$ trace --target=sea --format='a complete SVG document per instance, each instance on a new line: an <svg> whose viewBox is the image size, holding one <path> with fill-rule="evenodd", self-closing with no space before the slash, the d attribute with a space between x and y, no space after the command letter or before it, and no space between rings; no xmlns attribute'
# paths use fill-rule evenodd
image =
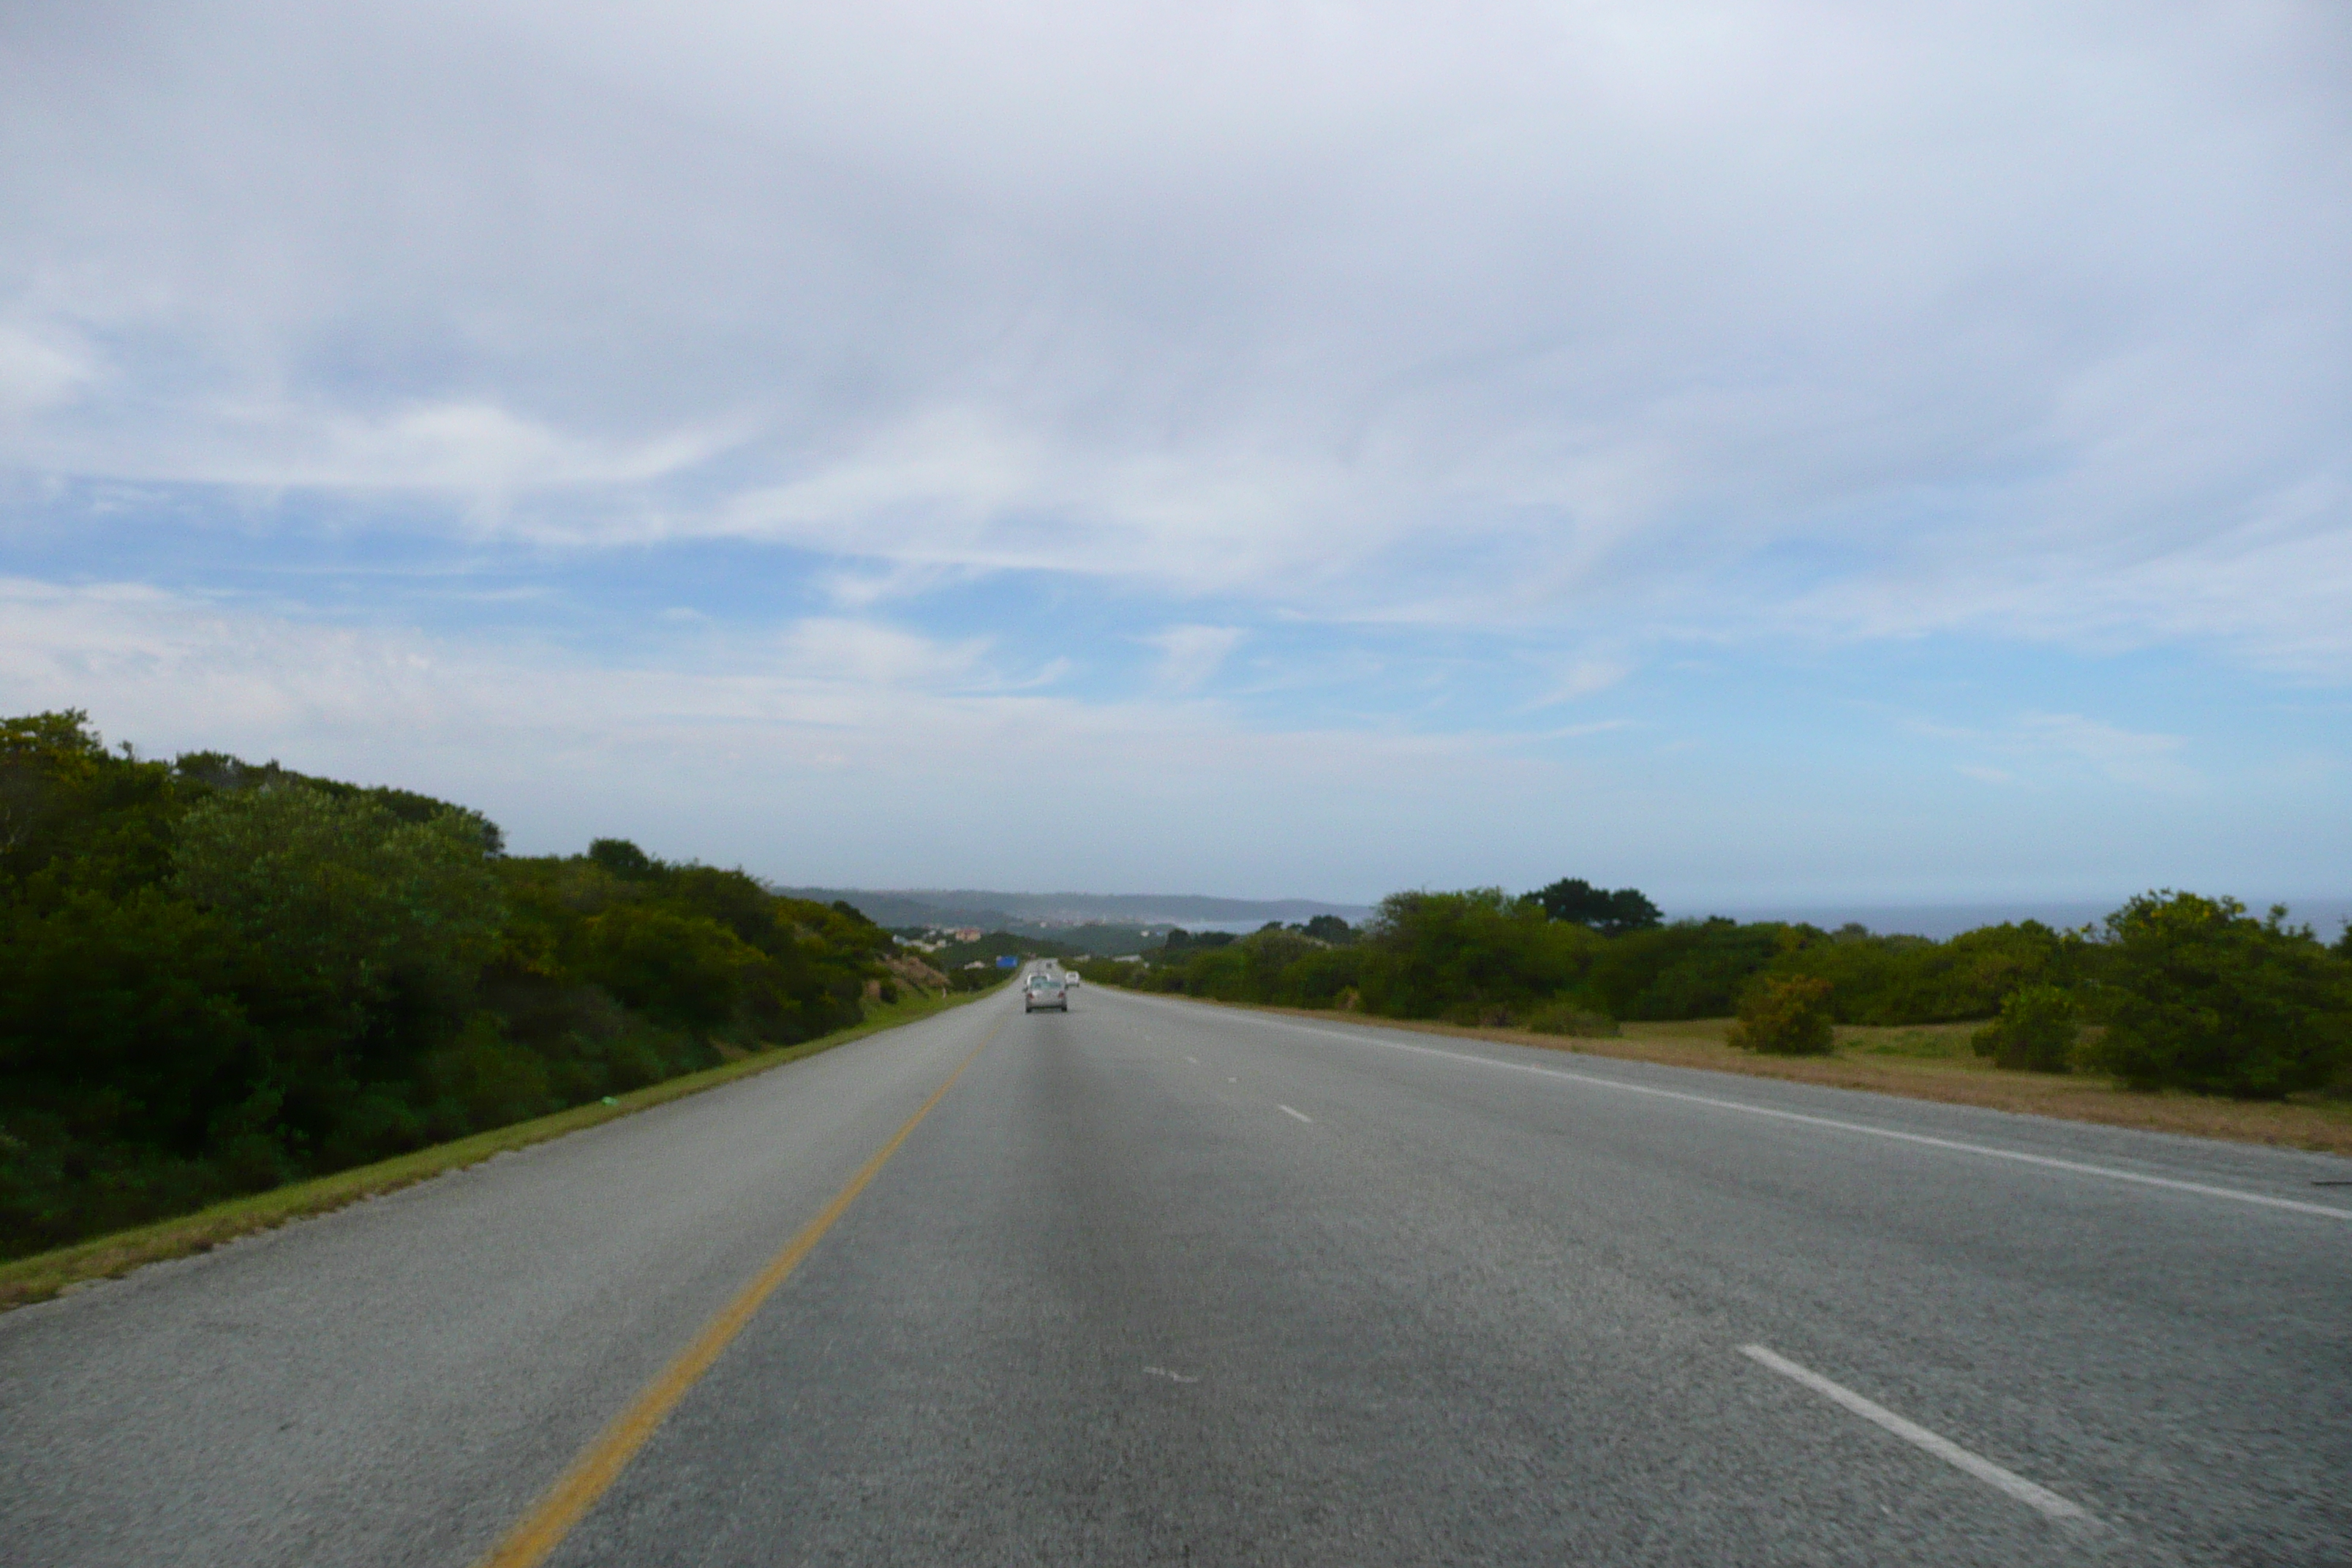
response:
<svg viewBox="0 0 2352 1568"><path fill-rule="evenodd" d="M2070 929L2098 921L2126 900L2120 897L2109 900L2074 902L2000 902L1901 905L1864 903L1830 904L1793 901L1784 904L1743 904L1667 910L1669 920L1721 915L1742 921L1784 921L1807 923L1830 931L1855 922L1878 934L1913 934L1940 940L1984 926L2034 919L2055 929ZM2289 923L2310 925L2322 941L2333 942L2352 920L2352 899L2304 898L2249 899L2244 900L2251 912L2262 916L2274 903L2287 905Z"/></svg>

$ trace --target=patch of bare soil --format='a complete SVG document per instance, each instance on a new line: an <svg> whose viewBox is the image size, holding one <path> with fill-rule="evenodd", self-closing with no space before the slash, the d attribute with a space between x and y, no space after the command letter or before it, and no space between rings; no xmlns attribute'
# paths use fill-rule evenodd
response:
<svg viewBox="0 0 2352 1568"><path fill-rule="evenodd" d="M881 960L885 966L902 982L926 993L935 994L946 992L952 985L950 977L919 958L909 955L891 955Z"/></svg>

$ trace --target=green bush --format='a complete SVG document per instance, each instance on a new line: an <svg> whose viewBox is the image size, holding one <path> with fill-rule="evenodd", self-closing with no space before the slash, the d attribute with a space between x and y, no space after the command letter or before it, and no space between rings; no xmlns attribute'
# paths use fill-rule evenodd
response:
<svg viewBox="0 0 2352 1568"><path fill-rule="evenodd" d="M2061 1073L2072 1070L2074 1050L2081 1027L2080 1010L2073 996L2062 988L2045 984L2020 987L2005 999L1996 1020L1971 1035L1971 1046L1977 1056L1991 1058L2002 1068Z"/></svg>
<svg viewBox="0 0 2352 1568"><path fill-rule="evenodd" d="M1139 963L1102 958L1083 961L1075 966L1086 984L1139 987L1143 984L1147 973L1146 966Z"/></svg>
<svg viewBox="0 0 2352 1568"><path fill-rule="evenodd" d="M279 784L202 801L180 823L173 884L176 893L224 918L261 952L274 975L357 1009L374 1010L402 984L446 993L467 986L495 949L505 910L477 822L455 811L411 823L363 795L339 795L301 784Z"/></svg>
<svg viewBox="0 0 2352 1568"><path fill-rule="evenodd" d="M435 1131L443 1137L454 1138L541 1115L556 1108L551 1093L546 1062L539 1054L507 1040L502 1022L496 1014L481 1013L471 1018L453 1044L423 1058L422 1070L432 1097Z"/></svg>
<svg viewBox="0 0 2352 1568"><path fill-rule="evenodd" d="M1554 1001L1538 1005L1526 1012L1520 1026L1532 1032L1557 1036L1584 1037L1609 1037L1622 1034L1621 1025L1607 1016L1566 1001Z"/></svg>
<svg viewBox="0 0 2352 1568"><path fill-rule="evenodd" d="M1351 942L1348 945L1326 947L1306 953L1284 970L1274 999L1287 1005L1318 1008L1338 1006L1339 997L1355 991L1372 955L1368 948Z"/></svg>
<svg viewBox="0 0 2352 1568"><path fill-rule="evenodd" d="M398 789L364 788L208 752L152 763L105 743L79 711L0 719L0 1258L175 1214L232 1194L322 1173L712 1065L722 1044L750 1048L803 1040L856 1021L888 938L856 910L778 896L745 872L662 861L616 839L573 858L507 858L498 829L479 814Z"/></svg>
<svg viewBox="0 0 2352 1568"><path fill-rule="evenodd" d="M1830 1055L1834 1047L1831 1005L1832 987L1827 982L1812 976L1798 975L1782 978L1762 978L1747 991L1738 1008L1738 1021L1727 1036L1727 1044L1766 1054L1794 1056Z"/></svg>
<svg viewBox="0 0 2352 1568"><path fill-rule="evenodd" d="M715 921L625 903L586 921L580 931L572 958L582 974L607 989L625 1005L657 1021L697 1032L709 1032L730 1019L741 996L747 973L759 963L760 954Z"/></svg>
<svg viewBox="0 0 2352 1568"><path fill-rule="evenodd" d="M1366 936L1360 976L1354 982L1367 1011L1392 1017L1450 1017L1474 1023L1576 990L1606 939L1574 922L1549 921L1542 908L1491 888L1455 892L1419 891L1391 895L1382 901Z"/></svg>
<svg viewBox="0 0 2352 1568"><path fill-rule="evenodd" d="M2111 1073L2127 1087L2144 1089L2174 1088L2244 1099L2272 1099L2327 1085L2352 1057L2352 969L2320 944L2307 929L2285 926L2282 909L2262 921L2248 917L2239 900L2154 891L2135 899L2106 919L2097 968L2105 1031L2082 1053L2084 1065Z"/></svg>
<svg viewBox="0 0 2352 1568"><path fill-rule="evenodd" d="M1790 927L1787 947L1769 965L1769 973L1810 973L1831 983L1837 1023L1887 1026L1981 1018L1997 1012L2008 995L2024 984L2056 983L2081 939L2063 937L2042 923L2030 921L1974 929L1940 942L1912 935L1874 935L1856 923L1828 933L1807 927Z"/></svg>
<svg viewBox="0 0 2352 1568"><path fill-rule="evenodd" d="M1583 989L1611 1016L1622 1019L1675 1019L1718 1016L1734 1010L1736 1001L1754 975L1802 940L1799 928L1770 924L1741 924L1718 917L1701 921L1684 921L1616 937L1599 946Z"/></svg>

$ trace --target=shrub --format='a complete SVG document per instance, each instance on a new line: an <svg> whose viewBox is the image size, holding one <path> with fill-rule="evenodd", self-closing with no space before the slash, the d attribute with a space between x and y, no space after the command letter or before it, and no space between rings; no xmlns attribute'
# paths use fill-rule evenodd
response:
<svg viewBox="0 0 2352 1568"><path fill-rule="evenodd" d="M742 993L746 971L758 965L761 955L714 921L633 905L619 905L583 922L575 961L583 975L604 987L626 1005L659 1022L700 1033L714 1029L730 1019Z"/></svg>
<svg viewBox="0 0 2352 1568"><path fill-rule="evenodd" d="M1799 975L1783 978L1764 978L1746 991L1738 1009L1738 1021L1727 1036L1729 1045L1767 1054L1796 1056L1831 1054L1833 1047L1832 1018L1830 1006L1832 989L1828 983L1813 976Z"/></svg>
<svg viewBox="0 0 2352 1568"><path fill-rule="evenodd" d="M1613 1016L1625 1019L1667 1019L1719 1016L1731 1010L1753 976L1800 940L1796 928L1769 924L1743 925L1717 917L1703 921L1683 921L1609 940L1596 952L1588 984L1580 986Z"/></svg>
<svg viewBox="0 0 2352 1568"><path fill-rule="evenodd" d="M1367 1011L1389 1016L1485 1018L1489 1008L1518 1008L1578 986L1603 939L1571 922L1549 922L1539 906L1507 898L1498 888L1462 891L1395 893L1383 900L1367 935L1368 951L1356 984Z"/></svg>
<svg viewBox="0 0 2352 1568"><path fill-rule="evenodd" d="M1771 963L1770 973L1809 973L1832 983L1837 1023L1885 1026L1982 1018L1997 1012L2009 994L2023 985L2058 982L2069 951L2069 941L2046 926L2032 921L1975 929L1941 942L1913 935L1874 935L1857 924L1827 934L1801 930L1802 941Z"/></svg>
<svg viewBox="0 0 2352 1568"><path fill-rule="evenodd" d="M2128 1087L2146 1089L2175 1088L2245 1099L2273 1099L2327 1084L2352 1056L2352 970L2324 948L2307 929L2286 927L2282 908L2263 921L2248 917L2239 900L2154 891L2136 899L2106 919L2101 960L2106 1031L2083 1052L2084 1065L2110 1072Z"/></svg>
<svg viewBox="0 0 2352 1568"><path fill-rule="evenodd" d="M2003 1003L1997 1019L1971 1035L1971 1046L1977 1055L1992 1058L1999 1068L2059 1073L2071 1070L2074 1048L2080 1031L2080 1011L2071 994L2053 984L2033 984L2014 990Z"/></svg>
<svg viewBox="0 0 2352 1568"><path fill-rule="evenodd" d="M1308 1007L1329 1007L1337 1005L1339 995L1354 990L1371 955L1367 948L1353 943L1345 946L1318 948L1296 960L1282 971L1277 983L1268 999L1280 1003Z"/></svg>
<svg viewBox="0 0 2352 1568"><path fill-rule="evenodd" d="M1622 1033L1619 1024L1607 1016L1564 1000L1538 1004L1527 1013L1521 1026L1532 1032L1563 1037L1616 1037Z"/></svg>
<svg viewBox="0 0 2352 1568"><path fill-rule="evenodd" d="M505 913L480 826L463 814L449 811L414 824L362 795L339 795L305 784L275 784L205 801L188 811L179 827L174 890L226 920L259 950L276 974L351 1004L375 1007L397 978L423 982L437 990L461 988L492 953Z"/></svg>
<svg viewBox="0 0 2352 1568"><path fill-rule="evenodd" d="M554 1110L545 1063L539 1055L506 1040L503 1024L496 1014L476 1014L451 1045L423 1058L422 1073L435 1101L436 1131L445 1137L460 1137L470 1131L510 1124Z"/></svg>

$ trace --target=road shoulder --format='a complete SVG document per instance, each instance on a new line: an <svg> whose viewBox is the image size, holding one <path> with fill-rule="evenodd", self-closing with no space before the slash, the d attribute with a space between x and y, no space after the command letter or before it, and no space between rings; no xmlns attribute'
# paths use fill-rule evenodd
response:
<svg viewBox="0 0 2352 1568"><path fill-rule="evenodd" d="M2125 1090L2095 1079L2063 1075L2011 1072L1979 1064L1840 1055L1824 1058L1768 1057L1729 1047L1697 1032L1642 1037L1564 1037L1520 1030L1371 1016L1359 1013L1223 1001L1160 993L1134 992L1140 995L1342 1025L1491 1041L1557 1052L1811 1084L2080 1122L2352 1156L2352 1106L2239 1101L2182 1093L2145 1093Z"/></svg>

